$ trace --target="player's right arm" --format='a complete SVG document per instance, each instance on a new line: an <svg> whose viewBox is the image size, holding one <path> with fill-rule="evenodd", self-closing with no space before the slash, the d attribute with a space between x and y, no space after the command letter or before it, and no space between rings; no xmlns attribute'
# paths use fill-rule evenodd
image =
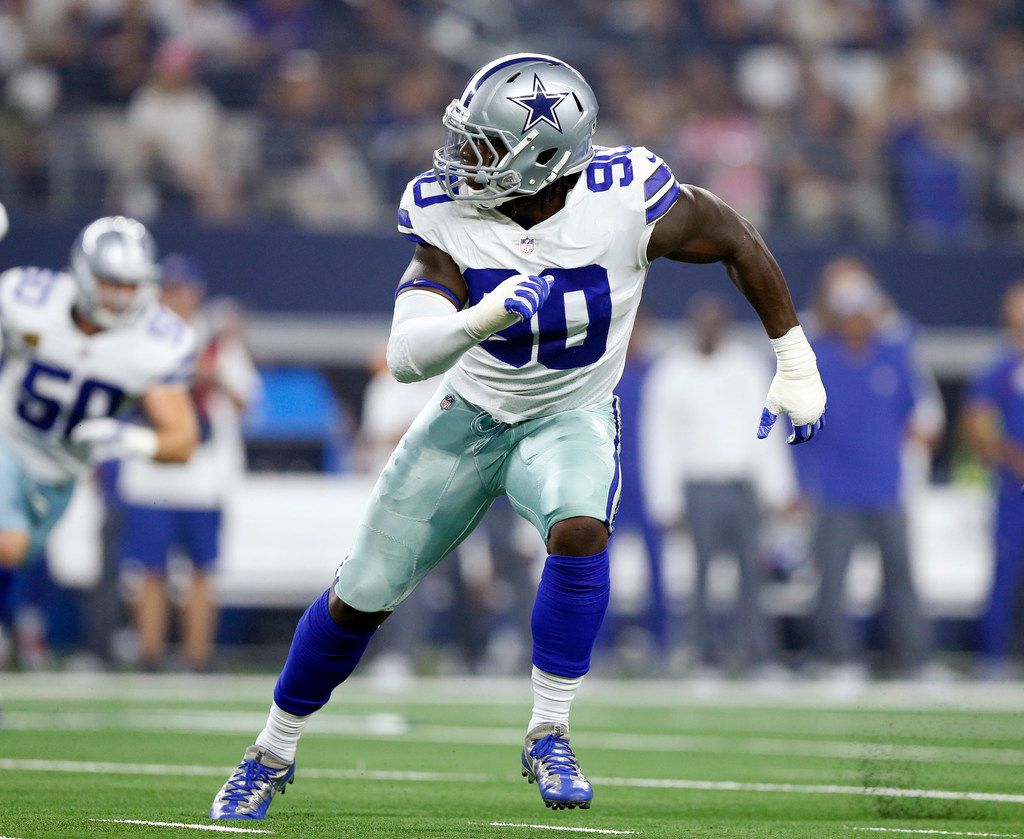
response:
<svg viewBox="0 0 1024 839"><path fill-rule="evenodd" d="M473 306L465 307L468 295L464 280L450 255L433 245L417 243L414 255L399 284L396 295L392 327L387 350L387 365L398 382L406 383L428 379L450 369L466 351L481 341L521 320L530 320L547 298L553 281L550 277L515 275L505 280Z"/></svg>

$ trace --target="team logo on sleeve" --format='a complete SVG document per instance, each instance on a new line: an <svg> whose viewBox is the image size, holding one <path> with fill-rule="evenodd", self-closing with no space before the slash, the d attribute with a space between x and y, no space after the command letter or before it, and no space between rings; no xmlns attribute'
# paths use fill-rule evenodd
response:
<svg viewBox="0 0 1024 839"><path fill-rule="evenodd" d="M570 96L570 92L563 92L547 91L539 77L535 73L533 92L530 94L506 98L529 112L521 133L526 133L529 129L541 122L546 122L561 134L562 132L556 110L557 106Z"/></svg>

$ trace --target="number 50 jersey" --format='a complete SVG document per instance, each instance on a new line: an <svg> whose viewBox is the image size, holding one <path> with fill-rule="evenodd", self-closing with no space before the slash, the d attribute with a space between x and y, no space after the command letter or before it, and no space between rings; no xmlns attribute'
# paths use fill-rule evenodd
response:
<svg viewBox="0 0 1024 839"><path fill-rule="evenodd" d="M463 398L487 411L498 421L511 423L572 409L592 407L608 401L623 369L627 345L649 265L645 254L654 223L670 209L681 191L665 162L643 147L596 148L595 157L568 194L563 210L527 230L496 210L480 208L446 196L431 171L414 179L406 188L398 214L398 231L414 242L436 246L453 257L466 281L471 306L512 274L551 275L555 280L549 297L532 321L514 324L469 350L445 378Z"/></svg>
<svg viewBox="0 0 1024 839"><path fill-rule="evenodd" d="M86 336L73 321L72 312L78 286L69 275L38 268L13 268L0 275L0 329L3 341L3 366L0 372L0 442L10 448L27 473L39 483L64 484L89 471L87 451L71 442L70 433L84 419L113 416L126 412L152 387L167 383L188 384L195 362L195 341L192 329L174 314L156 303L128 325Z"/></svg>

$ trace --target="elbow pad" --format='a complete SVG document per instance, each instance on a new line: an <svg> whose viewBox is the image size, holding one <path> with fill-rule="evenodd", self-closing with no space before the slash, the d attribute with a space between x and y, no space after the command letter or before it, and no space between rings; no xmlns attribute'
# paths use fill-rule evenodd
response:
<svg viewBox="0 0 1024 839"><path fill-rule="evenodd" d="M431 292L413 290L400 294L396 301L392 328L387 351L387 364L395 378L402 383L421 381L443 373L454 365L464 352L478 342L466 329L467 310L456 312L450 301Z"/></svg>
<svg viewBox="0 0 1024 839"><path fill-rule="evenodd" d="M427 378L415 365L412 360L408 342L408 337L405 333L400 331L396 332L392 331L387 348L386 361L388 368L396 380L401 383L409 383L421 381Z"/></svg>

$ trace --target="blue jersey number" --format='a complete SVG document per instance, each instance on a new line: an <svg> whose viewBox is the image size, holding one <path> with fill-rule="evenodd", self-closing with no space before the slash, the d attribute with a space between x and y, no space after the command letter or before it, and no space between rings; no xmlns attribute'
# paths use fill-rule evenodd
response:
<svg viewBox="0 0 1024 839"><path fill-rule="evenodd" d="M562 370L574 369L596 363L606 351L612 311L609 281L606 269L596 264L572 269L543 269L540 274L554 276L554 281L550 295L537 314L539 333L538 362L549 369ZM493 356L513 367L521 368L531 360L535 341L531 322L518 322L482 342L480 346ZM470 303L474 304L501 282L518 272L507 269L467 269L464 273L470 295ZM582 314L584 310L586 314L585 330L575 330L571 338L569 332L570 312Z"/></svg>
<svg viewBox="0 0 1024 839"><path fill-rule="evenodd" d="M71 380L70 371L34 360L23 377L21 394L16 409L18 416L37 430L47 432L54 428L63 408L61 401L45 393L48 383L65 383ZM126 393L119 388L95 379L86 379L81 384L77 396L63 425L62 433L66 438L85 417L113 416L122 405Z"/></svg>
<svg viewBox="0 0 1024 839"><path fill-rule="evenodd" d="M593 192L598 193L606 191L614 185L625 187L632 183L634 176L631 160L629 154L632 148L627 146L616 149L610 149L603 153L596 154L586 171L586 178L588 189Z"/></svg>

